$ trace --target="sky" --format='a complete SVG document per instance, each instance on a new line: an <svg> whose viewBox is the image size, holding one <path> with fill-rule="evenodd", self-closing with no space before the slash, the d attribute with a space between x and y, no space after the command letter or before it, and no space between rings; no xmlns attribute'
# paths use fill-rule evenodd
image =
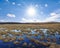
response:
<svg viewBox="0 0 60 48"><path fill-rule="evenodd" d="M0 0L0 22L60 22L60 0Z"/></svg>

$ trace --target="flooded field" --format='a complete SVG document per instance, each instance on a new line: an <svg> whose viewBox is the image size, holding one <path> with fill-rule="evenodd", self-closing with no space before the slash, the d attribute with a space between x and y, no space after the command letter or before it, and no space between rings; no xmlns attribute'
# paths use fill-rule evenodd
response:
<svg viewBox="0 0 60 48"><path fill-rule="evenodd" d="M0 24L0 48L60 48L60 24L55 23L57 24L51 23L52 24L47 23L49 24L45 24L41 23L43 24L39 23L41 24L37 23L35 24Z"/></svg>

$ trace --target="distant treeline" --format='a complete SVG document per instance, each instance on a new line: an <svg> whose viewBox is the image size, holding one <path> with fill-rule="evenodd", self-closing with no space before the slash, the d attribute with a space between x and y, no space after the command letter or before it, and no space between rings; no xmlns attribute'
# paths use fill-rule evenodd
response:
<svg viewBox="0 0 60 48"><path fill-rule="evenodd" d="M34 23L36 22L31 23L30 21L30 23L26 23L14 22L0 22L0 24L58 24L56 23L60 24L60 22L42 22Z"/></svg>

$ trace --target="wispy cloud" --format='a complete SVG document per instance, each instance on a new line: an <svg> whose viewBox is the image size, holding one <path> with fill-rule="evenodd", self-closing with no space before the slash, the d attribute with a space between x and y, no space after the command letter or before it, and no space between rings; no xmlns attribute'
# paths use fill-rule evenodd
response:
<svg viewBox="0 0 60 48"><path fill-rule="evenodd" d="M18 4L16 5L21 6L21 4Z"/></svg>
<svg viewBox="0 0 60 48"><path fill-rule="evenodd" d="M17 3L13 2L12 1L12 5L15 5Z"/></svg>
<svg viewBox="0 0 60 48"><path fill-rule="evenodd" d="M41 21L35 18L33 19L22 18L20 22L25 22L23 23L28 22L41 22Z"/></svg>
<svg viewBox="0 0 60 48"><path fill-rule="evenodd" d="M60 9L54 12L50 13L50 16L49 14L50 17L47 17L45 20L45 22L49 22L58 20L59 17L60 19Z"/></svg>
<svg viewBox="0 0 60 48"><path fill-rule="evenodd" d="M37 4L34 6L38 8L40 6Z"/></svg>
<svg viewBox="0 0 60 48"><path fill-rule="evenodd" d="M9 0L6 0L4 1L9 2Z"/></svg>
<svg viewBox="0 0 60 48"><path fill-rule="evenodd" d="M4 20L0 20L0 22L4 22Z"/></svg>
<svg viewBox="0 0 60 48"><path fill-rule="evenodd" d="M10 17L14 17L15 18L16 17L15 14L12 14L8 13L7 16Z"/></svg>
<svg viewBox="0 0 60 48"><path fill-rule="evenodd" d="M60 19L60 10L56 10L58 11L55 11L49 14L49 17L48 17L43 20L42 20L35 18L31 19L33 18L23 18L22 17L21 22L53 22L54 20L54 22L58 20L59 17Z"/></svg>
<svg viewBox="0 0 60 48"><path fill-rule="evenodd" d="M33 22L33 20L29 19L27 20L26 18L22 18L20 22Z"/></svg>
<svg viewBox="0 0 60 48"><path fill-rule="evenodd" d="M48 7L48 4L45 4L45 7Z"/></svg>

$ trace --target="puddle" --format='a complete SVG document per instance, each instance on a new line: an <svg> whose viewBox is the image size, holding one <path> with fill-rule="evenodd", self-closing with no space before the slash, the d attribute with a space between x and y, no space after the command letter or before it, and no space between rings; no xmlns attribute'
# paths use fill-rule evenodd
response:
<svg viewBox="0 0 60 48"><path fill-rule="evenodd" d="M21 30L18 30L14 29L16 30L11 30L11 32L21 32Z"/></svg>
<svg viewBox="0 0 60 48"><path fill-rule="evenodd" d="M55 35L58 35L60 33L56 31Z"/></svg>
<svg viewBox="0 0 60 48"><path fill-rule="evenodd" d="M26 40L29 39L26 37L30 35L26 35L28 34L32 34L30 37L31 38L38 39L39 41L39 39L44 37L42 36L38 33L40 32L36 32L37 29L34 29L32 30L29 28L26 30L31 30L31 32L30 32L26 34L24 34L20 36L21 35L15 35L8 33L7 37L8 36L11 37L16 37L16 41L17 40L20 38L22 38L27 42ZM60 41L57 40L58 39L60 38L59 32L56 31L55 35L54 36L52 35L49 36L49 34L45 33L49 30L47 29L40 29L45 35L46 38L50 38L51 39L56 38L57 42L56 40L57 43L58 41L57 45ZM21 32L21 30L13 29L15 30L9 30L12 32ZM3 30L8 31L4 28L0 28L0 30ZM37 36L32 35L35 34L39 34L39 35ZM1 35L5 38L6 36L6 35ZM25 33L26 33L26 32L25 31ZM42 41L43 41L43 40L42 39ZM30 42L30 41L29 40L29 42Z"/></svg>
<svg viewBox="0 0 60 48"><path fill-rule="evenodd" d="M7 34L11 37L13 37L13 35L11 34Z"/></svg>
<svg viewBox="0 0 60 48"><path fill-rule="evenodd" d="M32 31L28 34L37 34L39 33L34 31L36 30L30 30Z"/></svg>
<svg viewBox="0 0 60 48"><path fill-rule="evenodd" d="M46 33L48 30L49 29L40 29L45 35Z"/></svg>

